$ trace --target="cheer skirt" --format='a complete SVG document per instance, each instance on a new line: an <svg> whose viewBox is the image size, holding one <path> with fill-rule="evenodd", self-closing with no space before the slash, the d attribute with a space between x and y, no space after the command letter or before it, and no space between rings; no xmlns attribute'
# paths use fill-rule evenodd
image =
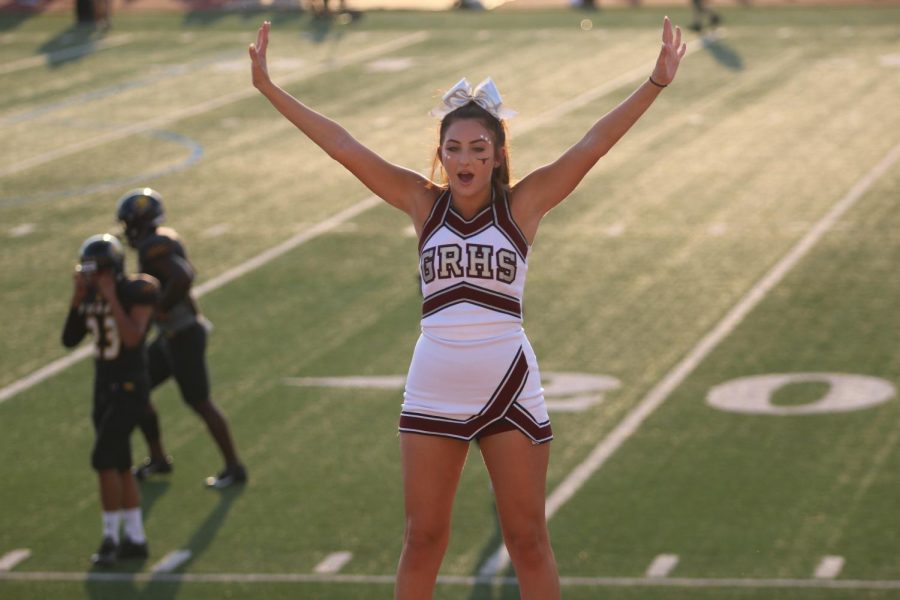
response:
<svg viewBox="0 0 900 600"><path fill-rule="evenodd" d="M465 339L448 339L424 328L415 347L406 383L399 427L399 431L471 440L503 424L515 427L536 443L549 442L553 436L543 394L536 356L520 325L511 330L487 338Z"/></svg>

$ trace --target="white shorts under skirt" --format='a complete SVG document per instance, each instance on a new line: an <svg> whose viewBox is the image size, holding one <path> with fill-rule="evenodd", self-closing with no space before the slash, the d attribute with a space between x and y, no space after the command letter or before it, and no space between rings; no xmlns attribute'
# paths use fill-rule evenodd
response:
<svg viewBox="0 0 900 600"><path fill-rule="evenodd" d="M407 379L399 426L400 431L471 440L504 425L510 425L518 429L536 443L549 442L553 436L543 394L536 356L523 330L514 331L486 339L470 340L448 340L423 331L416 345Z"/></svg>

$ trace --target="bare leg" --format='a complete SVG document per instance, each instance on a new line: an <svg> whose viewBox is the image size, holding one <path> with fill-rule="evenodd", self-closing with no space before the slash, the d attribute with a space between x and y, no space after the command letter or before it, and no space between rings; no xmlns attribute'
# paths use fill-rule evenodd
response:
<svg viewBox="0 0 900 600"><path fill-rule="evenodd" d="M103 469L98 472L100 491L100 498L103 511L108 512L119 511L122 507L123 493L122 484L122 480L118 471L114 469Z"/></svg>
<svg viewBox="0 0 900 600"><path fill-rule="evenodd" d="M148 402L144 412L141 417L138 423L140 429L147 443L151 460L163 462L167 459L162 443L158 415L152 402Z"/></svg>
<svg viewBox="0 0 900 600"><path fill-rule="evenodd" d="M453 502L461 473L465 462L469 446L467 442L445 438L409 433L400 433L400 443L403 472L405 509L406 518L402 552L398 567L394 598L398 600L426 600L432 598L437 574L448 543Z"/></svg>
<svg viewBox="0 0 900 600"><path fill-rule="evenodd" d="M128 509L139 508L141 504L140 494L135 477L130 469L119 473L121 490L121 508L128 510Z"/></svg>
<svg viewBox="0 0 900 600"><path fill-rule="evenodd" d="M546 475L549 462L549 444L534 445L529 438L518 431L509 431L481 438L480 443L482 455L489 472L493 486L504 540L519 581L521 600L558 600L560 596L558 572L550 543L545 514Z"/></svg>
<svg viewBox="0 0 900 600"><path fill-rule="evenodd" d="M196 413L202 418L223 456L226 466L233 466L239 463L226 419L219 409L209 400L191 406Z"/></svg>

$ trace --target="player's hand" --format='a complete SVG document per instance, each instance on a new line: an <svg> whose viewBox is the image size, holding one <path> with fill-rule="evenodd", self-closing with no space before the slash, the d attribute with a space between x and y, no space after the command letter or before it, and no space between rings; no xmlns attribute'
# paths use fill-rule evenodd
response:
<svg viewBox="0 0 900 600"><path fill-rule="evenodd" d="M662 34L662 47L652 74L653 80L661 85L668 85L674 78L681 60L686 52L686 44L682 42L682 33L680 27L673 27L669 18L665 16Z"/></svg>
<svg viewBox="0 0 900 600"><path fill-rule="evenodd" d="M82 272L79 264L76 268L73 274L73 294L71 302L72 306L77 306L84 300L89 290L89 282L86 274Z"/></svg>
<svg viewBox="0 0 900 600"><path fill-rule="evenodd" d="M268 72L266 55L268 43L269 32L271 25L270 21L266 21L259 27L256 43L249 45L249 53L251 61L251 67L252 83L258 90L265 86L271 84L271 80Z"/></svg>
<svg viewBox="0 0 900 600"><path fill-rule="evenodd" d="M109 270L105 269L96 274L96 287L102 298L103 298L108 302L112 301L116 296L115 281L112 274Z"/></svg>

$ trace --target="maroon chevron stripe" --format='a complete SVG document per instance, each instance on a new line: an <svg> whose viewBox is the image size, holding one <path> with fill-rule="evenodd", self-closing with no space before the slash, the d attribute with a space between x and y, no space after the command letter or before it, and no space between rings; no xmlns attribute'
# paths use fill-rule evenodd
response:
<svg viewBox="0 0 900 600"><path fill-rule="evenodd" d="M511 213L509 205L508 194L504 194L500 200L492 204L494 215L494 220L498 228L516 249L523 259L527 257L528 249L528 242L526 237L513 219Z"/></svg>
<svg viewBox="0 0 900 600"><path fill-rule="evenodd" d="M440 227L444 222L448 210L450 206L450 194L448 189L441 194L435 202L428 217L423 225L422 232L419 239L419 252L421 253L422 249L427 241Z"/></svg>
<svg viewBox="0 0 900 600"><path fill-rule="evenodd" d="M451 207L446 214L445 225L462 238L466 238L471 237L483 231L492 225L494 221L491 209L487 207L470 220L466 220Z"/></svg>
<svg viewBox="0 0 900 600"><path fill-rule="evenodd" d="M513 424L530 438L537 443L544 443L553 440L553 433L549 420L540 424L534 419L530 413L523 408L516 402L505 415L505 419Z"/></svg>
<svg viewBox="0 0 900 600"><path fill-rule="evenodd" d="M513 297L475 286L467 282L462 282L430 295L424 299L422 309L422 317L425 318L446 308L461 303L466 302L492 310L520 318L522 317L522 309L520 301Z"/></svg>
<svg viewBox="0 0 900 600"><path fill-rule="evenodd" d="M529 373L527 363L523 349L520 347L514 359L491 398L479 414L464 420L458 420L411 412L401 412L399 430L405 432L418 433L471 440L482 430L491 424L501 419L506 415L524 387Z"/></svg>

